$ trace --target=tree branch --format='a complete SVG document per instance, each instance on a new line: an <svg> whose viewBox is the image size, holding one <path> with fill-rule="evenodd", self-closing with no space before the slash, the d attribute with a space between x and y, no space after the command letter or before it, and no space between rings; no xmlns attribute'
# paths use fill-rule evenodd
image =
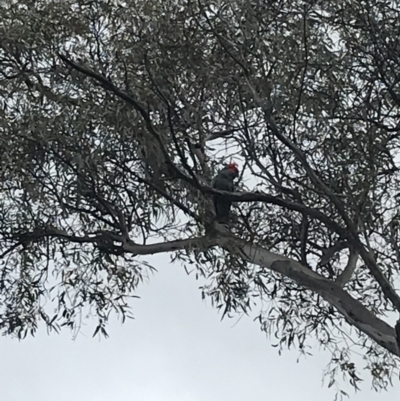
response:
<svg viewBox="0 0 400 401"><path fill-rule="evenodd" d="M165 147L162 139L158 132L154 128L150 116L142 106L134 99L126 93L121 90L106 78L100 74L76 63L59 53L58 56L68 65L72 68L96 80L102 85L104 89L113 92L118 97L133 107L142 117L150 134L155 138L159 145L166 162L180 178L188 182L192 182L193 180L177 168L171 159Z"/></svg>
<svg viewBox="0 0 400 401"><path fill-rule="evenodd" d="M126 240L123 236L109 232L103 232L93 236L85 236L81 237L70 235L65 231L54 228L42 229L25 235L29 240L34 241L44 237L61 238L72 242L101 244L105 242L111 243L115 248L113 253L119 254L128 253L136 255L146 255L183 250L206 249L211 247L218 246L253 264L257 265L264 269L272 270L292 280L300 286L318 294L326 301L340 312L349 323L364 333L378 344L393 354L400 356L400 352L397 348L394 329L367 309L361 302L353 298L349 293L344 290L340 284L329 280L294 260L269 251L255 244L239 239L218 226L216 235L191 238L145 245L136 244L130 240ZM352 259L356 256L349 255Z"/></svg>
<svg viewBox="0 0 400 401"><path fill-rule="evenodd" d="M287 201L270 195L258 193L250 193L232 194L228 192L221 191L217 191L210 187L203 185L198 181L180 171L170 159L159 135L154 129L152 125L151 120L148 114L140 104L127 94L120 90L107 79L101 75L85 67L78 65L64 56L59 54L57 55L67 64L78 71L93 78L101 83L106 90L109 90L125 101L133 106L142 116L150 133L159 141L164 155L169 165L173 168L180 178L196 187L204 193L217 194L228 196L234 201L238 202L261 201L274 204L304 213L321 221L328 227L344 237L348 237L346 231L338 224L316 209L308 208L303 205Z"/></svg>
<svg viewBox="0 0 400 401"><path fill-rule="evenodd" d="M346 225L346 235L342 237L351 239L372 275L379 285L386 298L391 301L396 310L400 312L400 297L396 292L377 264L374 257L371 252L367 250L359 238L356 225L347 214L343 204L338 197L322 180L316 171L312 168L302 150L297 146L286 136L280 131L273 116L271 107L266 100L262 101L254 87L247 76L245 76L248 85L260 107L263 109L266 121L273 134L289 149L290 149L300 162L305 170L311 181L317 188L320 188L335 206Z"/></svg>
<svg viewBox="0 0 400 401"><path fill-rule="evenodd" d="M337 277L336 282L339 285L343 288L345 285L351 278L356 268L357 263L359 255L359 253L352 247L350 247L349 254L348 262L345 268L341 274Z"/></svg>
<svg viewBox="0 0 400 401"><path fill-rule="evenodd" d="M243 65L238 60L234 60L240 64L245 72L245 79L257 102L263 110L268 125L275 136L294 153L303 166L311 180L315 185L323 190L336 207L347 226L348 231L322 213L315 209L307 208L302 205L297 204L267 195L257 198L256 194L247 197L243 195L237 197L233 196L231 199L235 201L254 201L261 200L305 213L316 218L325 224L344 238L348 238L352 240L371 273L377 281L386 297L390 300L397 310L400 311L400 298L380 269L377 265L373 255L366 249L360 240L354 223L345 212L343 204L333 192L325 184L314 170L309 164L303 152L279 130L272 115L271 108L266 101L262 101L251 82ZM79 65L73 62L63 55L57 54L68 65L101 83L104 88L111 91L136 109L145 121L148 130L159 143L167 164L171 166L180 178L201 189L202 185L197 182L179 170L172 161L164 145L160 136L155 130L148 114L141 105L130 96L119 89L103 76L93 71ZM209 187L203 187L204 192L217 193Z"/></svg>
<svg viewBox="0 0 400 401"><path fill-rule="evenodd" d="M324 214L320 210L308 207L302 204L271 195L261 192L235 192L233 193L225 191L217 190L209 186L199 185L199 189L204 193L217 194L222 195L234 202L263 202L277 205L291 210L296 211L314 218L325 224L325 225L338 234L343 238L348 238L349 235L345 228Z"/></svg>
<svg viewBox="0 0 400 401"><path fill-rule="evenodd" d="M371 312L359 301L355 299L344 290L340 285L325 278L294 260L268 251L257 245L232 237L227 236L219 239L218 245L227 250L236 254L249 262L274 271L288 277L299 285L318 294L326 301L340 312L349 323L364 333L373 340L391 353L400 356L400 352L397 350L394 329L385 322L377 317Z"/></svg>

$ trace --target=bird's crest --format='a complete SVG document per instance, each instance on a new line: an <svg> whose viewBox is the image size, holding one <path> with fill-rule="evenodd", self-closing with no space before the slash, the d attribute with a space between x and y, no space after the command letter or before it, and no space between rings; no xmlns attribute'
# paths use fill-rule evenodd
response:
<svg viewBox="0 0 400 401"><path fill-rule="evenodd" d="M237 176L239 175L239 171L238 164L234 162L233 163L232 161L228 163L226 167L228 170L233 171L236 175Z"/></svg>
<svg viewBox="0 0 400 401"><path fill-rule="evenodd" d="M231 161L227 166L227 169L234 171L237 173L239 172L238 165L236 162Z"/></svg>

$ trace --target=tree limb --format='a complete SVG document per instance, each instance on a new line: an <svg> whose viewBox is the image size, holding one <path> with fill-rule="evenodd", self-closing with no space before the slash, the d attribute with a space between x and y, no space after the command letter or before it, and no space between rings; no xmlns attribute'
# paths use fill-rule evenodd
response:
<svg viewBox="0 0 400 401"><path fill-rule="evenodd" d="M314 185L322 189L336 207L347 226L346 230L322 213L315 209L306 208L308 211L304 211L304 206L271 197L269 202L286 207L288 202L291 206L290 210L297 210L301 212L312 212L310 215L318 219L343 237L351 239L354 245L363 259L366 265L380 286L387 299L389 299L398 311L400 311L400 297L377 265L374 256L364 246L360 240L354 223L346 213L342 203L335 193L324 183L315 170L311 167L302 151L287 137L279 130L275 122L270 105L266 101L262 101L246 73L245 78L256 100L264 112L265 117L269 127L274 135L286 146L293 152L303 166ZM119 89L103 76L95 72L77 64L60 54L57 55L67 64L73 68L93 78L102 84L105 89L111 91L136 109L145 121L147 129L159 143L166 161L174 170L180 178L200 188L202 185L196 180L194 180L179 170L172 161L164 145L160 136L155 130L148 114L141 105L130 96ZM247 201L262 200L253 195L249 199L244 196L231 200L242 201ZM213 192L210 187L204 187L205 192ZM248 72L241 63L236 60L235 61L239 63L246 72ZM270 195L264 195L264 201L267 202L266 198Z"/></svg>
<svg viewBox="0 0 400 401"><path fill-rule="evenodd" d="M266 120L271 131L288 149L290 149L300 162L314 185L322 190L335 206L346 225L346 234L343 238L350 238L371 273L378 283L386 298L391 301L396 310L400 312L400 297L396 292L377 264L373 255L363 244L360 240L355 223L346 213L344 205L338 197L323 181L315 170L311 166L302 150L297 146L285 135L280 131L273 116L271 107L266 100L262 101L254 87L247 76L245 76L249 87L258 103L263 110Z"/></svg>
<svg viewBox="0 0 400 401"><path fill-rule="evenodd" d="M262 192L235 192L233 193L225 191L217 190L211 187L203 185L199 185L198 189L205 193L216 194L222 195L234 202L254 202L258 201L272 204L296 211L314 218L323 223L332 230L344 238L348 238L349 236L346 229L317 209L311 208L299 203L291 201Z"/></svg>
<svg viewBox="0 0 400 401"><path fill-rule="evenodd" d="M319 262L318 263L319 266L324 266L329 263L329 262L335 255L337 253L349 246L348 242L347 241L339 240L334 245L329 248L327 248L323 249L321 258Z"/></svg>
<svg viewBox="0 0 400 401"><path fill-rule="evenodd" d="M391 353L400 356L400 352L397 350L394 329L385 322L377 317L371 312L359 301L355 299L338 284L325 278L294 260L268 251L257 245L232 237L224 237L219 238L218 245L227 250L236 254L249 262L274 271L288 277L299 285L318 294L326 301L340 312L349 323L364 333L373 340Z"/></svg>
<svg viewBox="0 0 400 401"><path fill-rule="evenodd" d="M351 278L356 268L357 263L359 255L359 254L356 250L351 247L350 246L350 252L347 265L346 266L342 273L337 277L336 282L339 285L343 288L345 285Z"/></svg>
<svg viewBox="0 0 400 401"><path fill-rule="evenodd" d="M104 232L94 236L85 236L81 237L70 235L65 231L54 228L49 228L26 234L26 237L33 241L46 237L62 238L71 242L86 243L99 243L106 235L108 243L113 243L116 248L116 254L130 253L136 255L146 255L183 250L206 249L211 247L218 246L253 264L257 265L264 269L272 270L292 280L297 284L320 295L326 301L340 312L349 323L364 333L378 344L393 354L400 356L400 352L397 348L394 329L367 309L361 302L353 298L349 293L345 291L339 283L329 280L294 260L269 251L258 245L239 239L228 232L217 227L217 235L191 238L145 245L136 244L130 240L126 240L123 236L109 232Z"/></svg>

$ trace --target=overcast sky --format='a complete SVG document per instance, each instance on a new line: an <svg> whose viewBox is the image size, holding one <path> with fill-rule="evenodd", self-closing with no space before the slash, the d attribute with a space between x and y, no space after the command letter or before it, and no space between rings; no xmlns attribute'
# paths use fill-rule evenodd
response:
<svg viewBox="0 0 400 401"><path fill-rule="evenodd" d="M294 350L286 351L281 357L252 319L244 317L240 321L228 319L221 322L216 310L201 300L199 285L192 276L188 276L180 266L170 264L168 254L152 259L159 271L149 282L140 287L139 294L142 298L134 301L135 320L131 320L123 325L114 321L108 328L110 339L91 338L94 325L87 325L74 341L70 332L47 335L44 329L34 338L29 338L21 342L0 337L0 401L7 401L181 401L242 401L246 400L294 401L333 401L335 391L321 386L322 372L329 360L328 355L316 348L312 357L303 358L297 363L298 352ZM350 400L363 401L400 401L400 384L396 377L396 385L387 392L377 393L370 389L370 381L365 381L360 394L350 390Z"/></svg>

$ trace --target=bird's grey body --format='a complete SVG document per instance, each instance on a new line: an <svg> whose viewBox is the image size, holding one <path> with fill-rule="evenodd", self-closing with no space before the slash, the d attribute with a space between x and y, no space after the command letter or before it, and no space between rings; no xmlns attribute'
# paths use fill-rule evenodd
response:
<svg viewBox="0 0 400 401"><path fill-rule="evenodd" d="M238 175L238 170L236 164L232 163L220 171L214 179L213 179L211 184L213 188L224 191L233 192L235 188L234 180ZM214 195L214 203L216 218L219 223L225 223L229 221L229 215L232 201L223 196L219 195Z"/></svg>

